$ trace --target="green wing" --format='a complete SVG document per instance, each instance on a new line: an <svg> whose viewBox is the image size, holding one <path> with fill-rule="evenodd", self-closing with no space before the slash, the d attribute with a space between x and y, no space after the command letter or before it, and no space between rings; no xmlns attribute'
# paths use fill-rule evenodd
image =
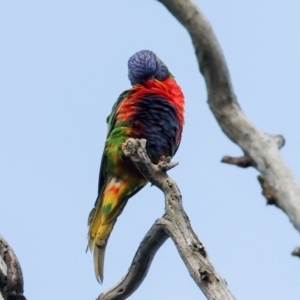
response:
<svg viewBox="0 0 300 300"><path fill-rule="evenodd" d="M95 206L90 213L88 219L88 225L90 225L94 217L94 214L96 210L97 205L98 205L98 201L102 201L102 196L101 198L102 191L108 178L107 169L107 158L103 150L103 153L100 168L98 186L98 195L94 205ZM111 114L107 117L106 122L108 124L107 137L107 139L113 128L115 124L117 110L121 103L128 95L130 91L128 90L122 93L114 104L112 108ZM99 203L100 206L102 204L100 203ZM105 147L104 145L104 149L105 151Z"/></svg>
<svg viewBox="0 0 300 300"><path fill-rule="evenodd" d="M114 126L116 117L116 113L118 109L118 108L123 100L129 95L129 90L127 90L122 93L114 104L112 108L112 110L111 114L107 117L106 122L108 124L108 128L107 137L108 137Z"/></svg>
<svg viewBox="0 0 300 300"><path fill-rule="evenodd" d="M127 90L122 93L114 104L112 108L111 114L107 117L106 121L108 125L107 132L107 139L113 128L115 124L116 117L116 113L122 101L128 96L129 92L129 90ZM107 162L107 158L103 150L103 152L100 169L98 187L98 194L100 195L102 191L107 175L106 170Z"/></svg>

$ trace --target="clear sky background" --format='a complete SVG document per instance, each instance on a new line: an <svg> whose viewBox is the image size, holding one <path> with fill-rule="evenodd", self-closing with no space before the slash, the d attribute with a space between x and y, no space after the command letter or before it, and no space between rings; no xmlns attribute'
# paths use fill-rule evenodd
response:
<svg viewBox="0 0 300 300"><path fill-rule="evenodd" d="M169 173L177 182L183 195L184 206L194 229L206 247L212 262L238 300L299 299L300 285L300 260L289 255L294 247L300 245L299 235L283 213L276 208L267 206L256 178L258 174L253 168L245 170L219 163L223 155L240 155L242 151L223 134L208 107L205 85L199 72L190 38L184 29L158 1L119 0L115 1L60 1L0 0L0 205L0 231L13 247L22 265L25 281L25 294L28 299L94 299L103 291L118 281L126 272L141 240L154 221L164 213L163 195L157 188L148 186L130 200L118 221L108 243L106 255L104 285L99 285L95 280L91 253L86 253L87 218L96 198L99 167L106 134L106 118L119 94L130 86L127 76L127 60L135 52L144 49L152 49L161 57L175 76L186 96L186 121L181 146L175 158L181 164ZM300 175L299 101L300 89L300 0L218 1L201 1L197 2L211 22L225 55L239 102L247 115L256 126L271 134L283 134L287 142L281 153L298 179ZM167 241L157 254L146 279L131 299L205 299L192 280L171 241Z"/></svg>

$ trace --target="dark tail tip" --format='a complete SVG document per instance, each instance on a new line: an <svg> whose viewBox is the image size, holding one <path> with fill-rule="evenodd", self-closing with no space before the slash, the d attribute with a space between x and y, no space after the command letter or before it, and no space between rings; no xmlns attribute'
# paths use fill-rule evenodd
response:
<svg viewBox="0 0 300 300"><path fill-rule="evenodd" d="M103 283L103 279L104 261L106 244L102 246L100 246L96 245L94 251L94 265L96 280L101 284Z"/></svg>

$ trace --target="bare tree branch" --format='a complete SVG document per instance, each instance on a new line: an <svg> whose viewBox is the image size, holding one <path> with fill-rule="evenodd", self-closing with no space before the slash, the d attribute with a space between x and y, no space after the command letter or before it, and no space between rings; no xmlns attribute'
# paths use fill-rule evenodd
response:
<svg viewBox="0 0 300 300"><path fill-rule="evenodd" d="M96 300L108 300L110 299L119 300L128 298L130 295L136 291L146 276L147 274L153 259L157 251L168 238L163 229L162 219L158 219L151 228L146 235L140 245L136 253L131 266L126 276L117 284L99 296Z"/></svg>
<svg viewBox="0 0 300 300"><path fill-rule="evenodd" d="M175 181L170 178L165 172L178 164L176 163L171 163L169 158L162 158L158 165L152 164L146 152L146 140L140 140L128 139L122 148L125 155L129 156L141 173L154 185L161 189L165 195L165 212L164 216L156 221L143 240L134 258L131 266L126 276L116 285L99 296L97 300L125 299L131 295L139 286L145 278L155 254L168 237L171 237L192 278L205 295L207 299L221 300L226 299L230 300L235 299L229 290L225 281L217 273L210 261L204 246L199 240L192 228L188 218L183 209L180 192Z"/></svg>
<svg viewBox="0 0 300 300"><path fill-rule="evenodd" d="M200 69L206 83L208 95L208 103L215 117L224 133L246 153L250 158L251 164L261 173L260 182L262 177L265 184L268 183L269 191L272 190L271 203L274 204L285 212L296 229L300 232L300 188L294 176L280 155L279 150L284 144L284 139L281 135L273 136L263 132L252 124L244 114L237 101L234 93L225 59L219 44L211 27L204 15L198 8L192 0L157 0L165 6L182 25L186 28L190 35L194 46ZM232 159L227 160L226 162L233 163ZM236 160L236 165L243 166ZM270 203L269 198L266 199Z"/></svg>
<svg viewBox="0 0 300 300"><path fill-rule="evenodd" d="M27 300L23 294L24 290L23 287L24 285L22 272L20 264L13 250L4 238L4 237L0 235L0 261L1 265L0 272L0 294L4 300Z"/></svg>

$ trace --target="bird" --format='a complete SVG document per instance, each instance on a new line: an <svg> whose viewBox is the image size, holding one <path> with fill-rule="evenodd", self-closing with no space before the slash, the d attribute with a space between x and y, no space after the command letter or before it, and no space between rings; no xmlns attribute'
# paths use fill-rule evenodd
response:
<svg viewBox="0 0 300 300"><path fill-rule="evenodd" d="M113 106L111 113L107 118L107 136L101 162L98 186L98 194L95 204L88 217L88 247L93 253L95 275L98 282L103 284L104 255L108 239L119 216L123 210L128 200L145 186L149 182L138 170L130 159L123 154L121 146L128 138L141 139L147 139L146 150L153 164L157 164L162 156L169 157L174 156L180 144L184 122L184 94L167 67L155 53L149 50L141 50L130 57L128 61L128 77L132 87L121 94Z"/></svg>

